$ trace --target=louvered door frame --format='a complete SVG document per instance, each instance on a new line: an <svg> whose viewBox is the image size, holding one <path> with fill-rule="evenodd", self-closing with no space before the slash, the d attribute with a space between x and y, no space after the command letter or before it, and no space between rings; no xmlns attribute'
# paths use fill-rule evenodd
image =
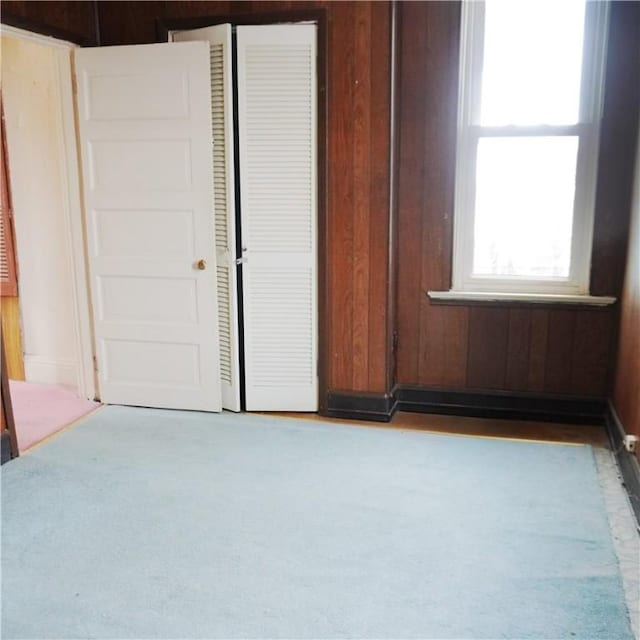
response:
<svg viewBox="0 0 640 640"><path fill-rule="evenodd" d="M178 31L191 30L228 23L234 26L283 24L292 23L316 24L316 144L317 164L316 168L317 228L316 244L317 258L317 312L318 334L317 338L318 360L318 412L326 415L328 386L327 375L331 350L328 328L330 317L328 290L328 273L327 174L327 138L328 124L327 81L327 13L325 8L307 10L277 11L244 15L240 14L208 16L162 20L157 23L158 42L165 42L171 39L171 34Z"/></svg>

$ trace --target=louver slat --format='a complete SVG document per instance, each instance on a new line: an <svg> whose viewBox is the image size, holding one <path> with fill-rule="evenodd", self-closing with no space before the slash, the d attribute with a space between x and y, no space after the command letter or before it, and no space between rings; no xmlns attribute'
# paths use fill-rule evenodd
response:
<svg viewBox="0 0 640 640"><path fill-rule="evenodd" d="M237 27L241 203L243 237L248 248L248 259L243 269L246 391L247 410L317 411L316 194L316 128L315 27L311 25L278 25L274 26Z"/></svg>

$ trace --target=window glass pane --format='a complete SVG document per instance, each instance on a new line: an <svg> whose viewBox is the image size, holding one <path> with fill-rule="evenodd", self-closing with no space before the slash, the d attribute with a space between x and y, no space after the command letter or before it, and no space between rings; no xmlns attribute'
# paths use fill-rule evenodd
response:
<svg viewBox="0 0 640 640"><path fill-rule="evenodd" d="M579 118L579 111L585 3L577 0L559 0L551 2L540 0L487 0L485 6L485 25L481 107L481 125L494 125L576 124Z"/></svg>
<svg viewBox="0 0 640 640"><path fill-rule="evenodd" d="M514 276L541 278L565 278L569 276L578 138L573 136L563 137L543 137L481 138L478 145L477 158L473 275Z"/></svg>

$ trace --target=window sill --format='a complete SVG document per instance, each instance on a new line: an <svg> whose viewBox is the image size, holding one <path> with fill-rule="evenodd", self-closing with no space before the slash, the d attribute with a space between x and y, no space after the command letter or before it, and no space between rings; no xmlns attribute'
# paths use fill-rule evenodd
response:
<svg viewBox="0 0 640 640"><path fill-rule="evenodd" d="M616 297L569 294L549 294L493 292L459 291L450 290L448 291L428 291L427 295L433 302L442 304L451 303L514 303L556 305L589 306L601 307L613 305L616 301Z"/></svg>

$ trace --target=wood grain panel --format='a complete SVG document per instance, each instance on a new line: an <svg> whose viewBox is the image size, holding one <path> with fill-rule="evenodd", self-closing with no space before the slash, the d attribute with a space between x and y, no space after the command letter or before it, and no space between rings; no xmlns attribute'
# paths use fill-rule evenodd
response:
<svg viewBox="0 0 640 640"><path fill-rule="evenodd" d="M425 298L424 312L426 333L421 345L420 360L420 384L426 386L462 388L466 385L467 367L467 341L469 329L469 309L464 307L430 306Z"/></svg>
<svg viewBox="0 0 640 640"><path fill-rule="evenodd" d="M25 380L21 333L19 301L18 297L3 297L0 301L0 313L5 350L5 354L7 359L7 369L9 378L16 380Z"/></svg>
<svg viewBox="0 0 640 640"><path fill-rule="evenodd" d="M329 89L330 93L328 154L329 158L329 187L328 195L329 213L328 255L331 361L329 368L329 388L350 390L354 377L353 319L354 315L353 284L354 257L353 250L354 217L355 207L354 193L352 120L355 73L354 57L355 53L354 31L355 9L351 3L346 3L333 10L329 32ZM332 108L334 101L339 103L343 108L339 109Z"/></svg>
<svg viewBox="0 0 640 640"><path fill-rule="evenodd" d="M397 306L398 326L397 374L398 382L418 384L420 379L420 320L424 294L421 279L424 171L425 162L424 141L426 126L426 97L424 79L426 72L425 62L428 56L427 42L423 35L427 30L428 16L426 5L415 3L403 3L399 8L401 39L399 55L400 74L400 109L398 191L398 272Z"/></svg>
<svg viewBox="0 0 640 640"><path fill-rule="evenodd" d="M523 389L534 392L544 391L547 348L549 317L549 312L545 309L535 309L529 311L530 321L527 385Z"/></svg>
<svg viewBox="0 0 640 640"><path fill-rule="evenodd" d="M390 114L391 88L390 84L391 68L390 36L391 18L391 7L389 3L378 2L372 4L370 42L370 101L368 106L370 113L369 141L370 155L369 184L364 187L369 189L370 204L368 228L370 253L369 282L369 296L372 301L388 300L386 305L368 304L369 320L368 350L369 354L368 389L383 390L387 388L387 368L391 366L388 324L394 320L386 315L390 306L387 296L389 292L387 286L390 278L388 257L390 203L389 205L390 175L389 163L390 153Z"/></svg>
<svg viewBox="0 0 640 640"><path fill-rule="evenodd" d="M573 345L575 332L576 310L551 310L549 314L549 319L547 339L547 351L545 371L545 380L544 391L552 393L570 392L571 388L572 360L574 350Z"/></svg>
<svg viewBox="0 0 640 640"><path fill-rule="evenodd" d="M351 388L355 390L367 390L369 369L368 365L369 313L369 270L370 236L369 228L371 174L368 154L370 142L370 122L371 66L370 62L371 4L361 3L354 6L354 58L353 103L352 119L353 141L352 148L354 185L353 273L353 310L362 309L366 312L353 314L353 376Z"/></svg>
<svg viewBox="0 0 640 640"><path fill-rule="evenodd" d="M494 389L504 389L506 385L506 366L508 349L509 327L509 310L505 308L475 307L470 310L469 335L467 377L467 386L471 388Z"/></svg>
<svg viewBox="0 0 640 640"><path fill-rule="evenodd" d="M593 310L576 314L572 361L571 384L571 392L577 395L596 395L608 387L609 366L612 350L612 344L613 314L607 311Z"/></svg>
<svg viewBox="0 0 640 640"><path fill-rule="evenodd" d="M157 38L156 19L166 19L166 4L160 0L149 0L144 2L124 2L98 1L98 10L101 44L106 45L143 44L156 42Z"/></svg>
<svg viewBox="0 0 640 640"><path fill-rule="evenodd" d="M511 309L509 313L509 321L505 388L513 390L522 390L527 388L529 377L529 368L531 335L531 312L526 309Z"/></svg>
<svg viewBox="0 0 640 640"><path fill-rule="evenodd" d="M2 0L1 5L2 19L4 23L27 29L39 33L56 37L85 45L93 45L97 43L95 3L88 0L49 1L45 2Z"/></svg>

